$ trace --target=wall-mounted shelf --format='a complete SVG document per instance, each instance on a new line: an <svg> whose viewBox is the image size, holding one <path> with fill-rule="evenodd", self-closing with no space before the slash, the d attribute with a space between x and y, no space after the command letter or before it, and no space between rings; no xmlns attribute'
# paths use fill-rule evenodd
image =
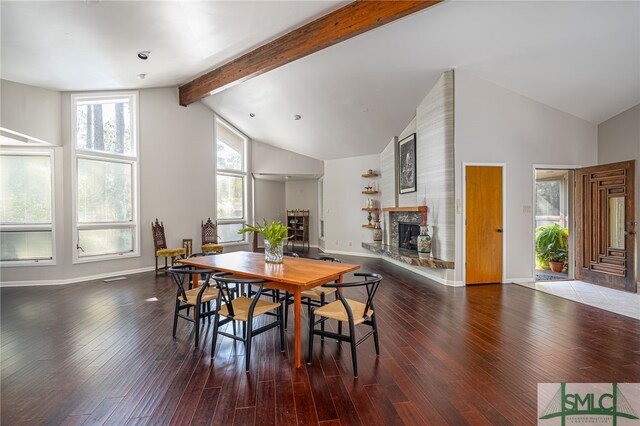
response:
<svg viewBox="0 0 640 426"><path fill-rule="evenodd" d="M372 229L376 228L375 227L375 225L363 224L362 227Z"/></svg>
<svg viewBox="0 0 640 426"><path fill-rule="evenodd" d="M373 173L366 173L362 174L362 177L368 178L373 177L377 177L379 176L377 172L376 174L375 172Z"/></svg>
<svg viewBox="0 0 640 426"><path fill-rule="evenodd" d="M374 195L379 193L379 191L362 191L362 194L370 195Z"/></svg>
<svg viewBox="0 0 640 426"><path fill-rule="evenodd" d="M377 208L362 208L362 211L374 212L378 210Z"/></svg>

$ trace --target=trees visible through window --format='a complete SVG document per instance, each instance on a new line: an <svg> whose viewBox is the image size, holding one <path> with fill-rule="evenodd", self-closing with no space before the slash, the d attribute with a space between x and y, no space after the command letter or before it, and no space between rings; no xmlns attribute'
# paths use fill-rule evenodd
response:
<svg viewBox="0 0 640 426"><path fill-rule="evenodd" d="M246 180L247 176L246 165L246 149L247 139L242 134L220 119L216 118L215 122L216 144L216 215L218 226L219 243L225 243L240 242L244 241L245 236L237 234L237 230L241 230L246 222L246 197L247 191Z"/></svg>
<svg viewBox="0 0 640 426"><path fill-rule="evenodd" d="M0 191L1 195L0 210L0 259L4 265L13 263L20 264L27 262L41 262L49 264L53 263L53 196L52 173L52 152L35 153L31 152L7 152L0 155Z"/></svg>
<svg viewBox="0 0 640 426"><path fill-rule="evenodd" d="M75 235L76 261L99 260L112 256L137 255L139 250L137 206L138 202L137 187L137 175L138 171L136 130L137 126L137 96L133 93L126 94L73 96L73 106L75 125L75 176Z"/></svg>

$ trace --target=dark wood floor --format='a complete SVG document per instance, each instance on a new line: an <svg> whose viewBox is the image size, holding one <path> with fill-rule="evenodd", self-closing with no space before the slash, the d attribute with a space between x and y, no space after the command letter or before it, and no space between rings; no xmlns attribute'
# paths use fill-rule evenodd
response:
<svg viewBox="0 0 640 426"><path fill-rule="evenodd" d="M381 356L376 360L372 339L359 346L360 378L353 379L349 346L331 341L315 345L314 363L296 371L292 366L292 329L287 334L287 353L281 355L276 344L276 329L257 337L250 374L245 374L243 348L226 338L220 339L214 360L210 360L210 330L205 330L201 351L193 348L192 324L182 322L175 340L170 336L175 290L169 278L147 273L130 276L126 281L96 282L56 287L7 288L1 290L1 420L3 425L34 424L194 424L247 425L296 424L348 425L433 424L536 424L536 383L541 382L640 382L640 322L515 285L494 285L459 288L444 287L388 263L372 259L342 257L346 261L362 264L364 269L379 272L385 277L376 299L381 339Z"/></svg>

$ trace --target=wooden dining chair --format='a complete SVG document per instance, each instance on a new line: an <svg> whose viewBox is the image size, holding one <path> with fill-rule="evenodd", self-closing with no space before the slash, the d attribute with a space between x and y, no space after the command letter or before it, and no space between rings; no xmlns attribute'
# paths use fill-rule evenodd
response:
<svg viewBox="0 0 640 426"><path fill-rule="evenodd" d="M252 339L256 336L278 326L280 333L280 348L284 353L284 335L282 302L276 302L260 299L266 281L259 279L244 279L232 277L231 274L223 272L212 276L216 283L217 293L214 321L214 334L212 339L211 358L215 356L215 348L218 334L244 343L245 349L245 363L246 371L249 372ZM242 336L236 336L235 329L233 334L222 331L220 327L230 322L239 322L242 328ZM253 320L261 315L274 316L275 320L254 330ZM232 290L232 286L236 286L242 294L234 298L230 297Z"/></svg>
<svg viewBox="0 0 640 426"><path fill-rule="evenodd" d="M168 268L177 287L177 293L175 305L173 328L173 337L175 338L176 334L178 318L182 318L186 320L194 323L195 331L195 347L199 347L199 339L200 321L206 319L210 322L211 316L215 314L215 310L211 310L211 301L217 299L217 290L210 286L211 275L216 272L209 269L194 269L188 265L179 265ZM194 275L201 275L203 278L198 288L191 288L190 284ZM193 317L189 317L189 311L193 306L194 312ZM187 310L187 315L180 314L181 310Z"/></svg>
<svg viewBox="0 0 640 426"><path fill-rule="evenodd" d="M309 335L307 363L311 365L313 350L313 335L323 336L350 343L351 349L354 377L358 377L357 356L356 347L368 338L373 335L376 353L379 357L379 343L374 304L373 300L382 279L381 275L373 273L355 273L354 276L364 278L364 280L354 282L325 284L325 287L337 289L338 300L317 308L312 308L309 320ZM316 325L323 323L329 319L338 321L339 324L347 322L349 329L349 335L343 335L340 330L338 333L316 329ZM341 290L360 288L366 288L367 297L365 303L355 300L346 298ZM358 340L355 333L355 326L362 324L371 327L371 330Z"/></svg>
<svg viewBox="0 0 640 426"><path fill-rule="evenodd" d="M209 217L206 222L201 221L201 228L202 242L201 251L205 253L211 252L222 253L223 251L223 246L218 243L217 224L214 224Z"/></svg>
<svg viewBox="0 0 640 426"><path fill-rule="evenodd" d="M165 233L163 222L159 222L156 217L155 223L152 221L152 230L155 252L155 270L156 276L160 270L161 271L167 272L170 267L174 266L176 260L185 256L186 252L186 248L167 248ZM158 257L165 257L165 266L158 268ZM171 266L168 265L168 259L171 258Z"/></svg>

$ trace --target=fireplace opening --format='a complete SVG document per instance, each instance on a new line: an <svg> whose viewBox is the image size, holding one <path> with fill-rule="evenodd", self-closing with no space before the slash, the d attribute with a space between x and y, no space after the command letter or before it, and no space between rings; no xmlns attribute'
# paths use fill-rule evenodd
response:
<svg viewBox="0 0 640 426"><path fill-rule="evenodd" d="M399 228L399 237L398 242L399 248L402 248L412 250L417 250L417 238L420 233L420 228L419 224L406 222L398 222Z"/></svg>

